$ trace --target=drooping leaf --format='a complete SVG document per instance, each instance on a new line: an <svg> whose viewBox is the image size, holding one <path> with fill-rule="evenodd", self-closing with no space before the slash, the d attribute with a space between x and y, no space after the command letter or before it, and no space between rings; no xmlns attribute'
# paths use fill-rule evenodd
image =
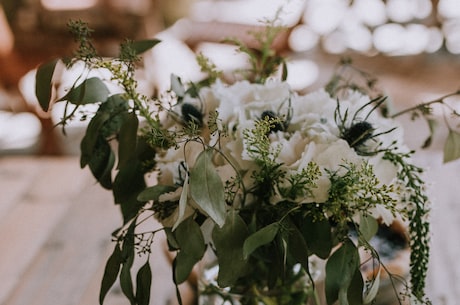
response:
<svg viewBox="0 0 460 305"><path fill-rule="evenodd" d="M136 151L137 143L137 134L139 121L137 115L134 113L125 113L123 120L118 136L118 143L119 141L118 149L118 153L119 159L118 164L118 168L122 167L137 157Z"/></svg>
<svg viewBox="0 0 460 305"><path fill-rule="evenodd" d="M450 129L449 133L444 146L444 155L443 162L445 163L456 160L456 159L460 158L460 133Z"/></svg>
<svg viewBox="0 0 460 305"><path fill-rule="evenodd" d="M296 261L300 263L303 268L308 271L309 269L309 257L310 253L305 240L302 234L298 228L293 222L286 218L283 224L287 229L285 234L287 234L287 248L289 253Z"/></svg>
<svg viewBox="0 0 460 305"><path fill-rule="evenodd" d="M357 268L353 276L347 291L347 300L348 304L358 305L362 305L363 303L363 295L364 283L363 279L362 274L359 268Z"/></svg>
<svg viewBox="0 0 460 305"><path fill-rule="evenodd" d="M180 284L187 280L195 264L203 257L206 247L201 230L199 226L191 216L181 223L173 233L177 242L179 249L175 259L174 270L174 279L176 284Z"/></svg>
<svg viewBox="0 0 460 305"><path fill-rule="evenodd" d="M146 185L141 162L136 159L119 169L113 182L112 186L115 203L120 204L121 209L124 221L126 222L137 214L144 204L144 202L137 200L139 193L145 189Z"/></svg>
<svg viewBox="0 0 460 305"><path fill-rule="evenodd" d="M94 77L85 80L79 85L70 89L66 95L59 100L62 101L67 101L73 104L77 105L94 104L92 103L104 102L106 101L110 93L107 87L100 78Z"/></svg>
<svg viewBox="0 0 460 305"><path fill-rule="evenodd" d="M361 235L365 240L369 242L373 236L377 233L378 229L378 223L376 219L368 215L361 215L360 219L359 228Z"/></svg>
<svg viewBox="0 0 460 305"><path fill-rule="evenodd" d="M44 111L48 111L53 89L52 79L58 59L51 61L43 64L38 67L35 78L36 83L35 86L35 94L41 107Z"/></svg>
<svg viewBox="0 0 460 305"><path fill-rule="evenodd" d="M95 150L95 147L98 141L101 137L100 131L103 125L110 117L110 113L97 113L90 121L87 127L85 135L82 140L80 144L81 156L80 160L80 164L82 168L86 166L91 159Z"/></svg>
<svg viewBox="0 0 460 305"><path fill-rule="evenodd" d="M158 201L160 195L167 193L172 192L176 190L176 187L169 185L155 185L144 189L142 192L140 192L137 198L140 201L146 202L151 200Z"/></svg>
<svg viewBox="0 0 460 305"><path fill-rule="evenodd" d="M184 180L183 186L179 202L178 212L178 216L176 221L172 229L175 230L182 221L183 221L185 213L187 203L189 186L188 180L189 180L188 174L187 174Z"/></svg>
<svg viewBox="0 0 460 305"><path fill-rule="evenodd" d="M118 276L120 269L120 267L123 261L122 259L121 250L117 243L113 252L109 258L106 264L104 274L102 280L99 296L99 301L100 305L102 305L106 295L115 282Z"/></svg>
<svg viewBox="0 0 460 305"><path fill-rule="evenodd" d="M303 236L309 250L314 254L323 259L328 258L332 249L333 242L332 239L331 226L329 222L325 219L314 219L311 217L307 217L299 224L299 229Z"/></svg>
<svg viewBox="0 0 460 305"><path fill-rule="evenodd" d="M247 262L243 256L243 246L245 241L249 234L247 226L241 217L235 212L233 211L228 214L224 225L222 228L215 226L212 233L212 237L216 248L219 266L218 282L221 287L227 287L232 285L240 276L244 275L247 268Z"/></svg>
<svg viewBox="0 0 460 305"><path fill-rule="evenodd" d="M115 161L115 157L113 152L110 146L106 140L99 138L94 149L93 153L88 161L88 165L93 175L97 180L101 186L107 189L112 189L112 180L111 173L114 166Z"/></svg>
<svg viewBox="0 0 460 305"><path fill-rule="evenodd" d="M380 287L380 278L381 270L379 267L379 270L376 276L372 280L371 284L367 289L365 292L364 296L363 301L364 304L368 304L372 302L375 298L376 297Z"/></svg>
<svg viewBox="0 0 460 305"><path fill-rule="evenodd" d="M279 223L272 223L262 228L256 232L250 235L245 241L243 247L243 256L245 260L254 251L261 246L265 245L273 241L273 240L279 231Z"/></svg>
<svg viewBox="0 0 460 305"><path fill-rule="evenodd" d="M137 56L152 48L157 44L161 42L160 40L156 39L148 39L144 40L140 40L131 42L130 46L132 50L134 50Z"/></svg>
<svg viewBox="0 0 460 305"><path fill-rule="evenodd" d="M425 121L427 121L429 129L429 134L427 138L425 140L422 146L422 148L427 148L431 145L433 138L435 129L437 124L437 120L433 119L428 119Z"/></svg>
<svg viewBox="0 0 460 305"><path fill-rule="evenodd" d="M152 274L150 266L148 259L145 264L140 268L137 274L136 283L136 297L137 305L149 305L150 299L151 290Z"/></svg>
<svg viewBox="0 0 460 305"><path fill-rule="evenodd" d="M286 81L288 76L288 70L287 66L286 61L283 60L282 63L282 78L280 78L284 81Z"/></svg>
<svg viewBox="0 0 460 305"><path fill-rule="evenodd" d="M110 118L104 124L101 130L101 134L105 137L113 137L114 135L118 136L121 128L124 123L126 118L129 113L129 107L128 102L124 96L120 94L116 94L109 97L105 102L101 104L98 110L98 113L110 113ZM135 149L135 147L132 148Z"/></svg>
<svg viewBox="0 0 460 305"><path fill-rule="evenodd" d="M132 305L136 305L136 302L133 287L133 283L131 273L131 269L133 265L135 253L134 249L134 237L135 221L133 221L128 230L122 246L122 255L123 263L121 268L120 277L120 286L123 293L129 300Z"/></svg>
<svg viewBox="0 0 460 305"><path fill-rule="evenodd" d="M218 226L222 227L225 221L226 207L224 196L224 188L223 183L212 162L212 149L202 151L197 158L195 165L190 172L190 190L191 196L197 204Z"/></svg>
<svg viewBox="0 0 460 305"><path fill-rule="evenodd" d="M343 243L329 258L326 264L325 293L326 295L327 304L331 305L339 299L347 299L348 291L349 288L355 275L356 270L359 270L359 257L358 250L351 240L347 239Z"/></svg>

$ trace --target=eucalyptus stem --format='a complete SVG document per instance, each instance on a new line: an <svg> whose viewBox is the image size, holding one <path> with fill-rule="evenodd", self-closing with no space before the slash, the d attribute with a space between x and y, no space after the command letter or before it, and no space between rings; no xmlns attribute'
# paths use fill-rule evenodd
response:
<svg viewBox="0 0 460 305"><path fill-rule="evenodd" d="M460 95L460 89L456 91L445 95L441 97L431 101L419 104L413 107L407 108L394 114L389 117L391 118L395 118L407 113L409 113L415 110L419 110L425 108L426 108L434 104L441 104L446 105L445 101L444 100L449 97Z"/></svg>

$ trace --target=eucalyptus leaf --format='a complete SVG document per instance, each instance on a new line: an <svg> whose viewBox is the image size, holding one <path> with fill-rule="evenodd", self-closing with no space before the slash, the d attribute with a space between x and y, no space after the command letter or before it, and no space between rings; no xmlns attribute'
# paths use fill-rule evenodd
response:
<svg viewBox="0 0 460 305"><path fill-rule="evenodd" d="M372 280L371 284L367 289L364 294L363 302L364 304L368 304L372 302L375 298L376 297L380 287L380 278L381 270L379 267L379 270L377 274Z"/></svg>
<svg viewBox="0 0 460 305"><path fill-rule="evenodd" d="M39 104L44 111L48 111L52 95L53 86L52 79L58 59L43 64L38 67L35 78L36 83L35 86L35 94L38 100Z"/></svg>
<svg viewBox="0 0 460 305"><path fill-rule="evenodd" d="M102 127L105 123L110 117L110 113L97 113L90 121L88 125L84 136L80 144L81 155L80 164L82 168L88 164L92 157L94 153L96 145L98 140L102 140L100 132Z"/></svg>
<svg viewBox="0 0 460 305"><path fill-rule="evenodd" d="M444 157L443 162L445 163L456 160L456 159L460 158L460 133L450 129L449 133L444 146Z"/></svg>
<svg viewBox="0 0 460 305"><path fill-rule="evenodd" d="M121 268L120 277L120 286L123 293L129 300L132 305L136 305L136 302L133 287L133 283L131 275L131 269L133 265L135 253L134 248L134 232L136 220L135 219L129 227L125 238L123 243L122 250L122 255L123 263Z"/></svg>
<svg viewBox="0 0 460 305"><path fill-rule="evenodd" d="M233 285L239 277L244 275L247 270L247 266L248 262L243 258L243 246L246 239L250 235L246 224L240 216L235 211L231 211L228 215L224 225L222 228L215 226L212 233L212 237L217 253L219 266L218 283L221 287L227 287Z"/></svg>
<svg viewBox="0 0 460 305"><path fill-rule="evenodd" d="M373 236L377 233L378 229L378 223L376 219L371 216L367 215L361 215L360 219L359 228L361 235L365 240L369 242Z"/></svg>
<svg viewBox="0 0 460 305"><path fill-rule="evenodd" d="M139 122L137 115L134 113L125 113L123 118L123 122L120 128L118 136L118 143L119 141L118 149L118 153L119 159L118 164L118 168L122 167L125 165L129 166L129 162L137 157L136 153L137 141L137 134Z"/></svg>
<svg viewBox="0 0 460 305"><path fill-rule="evenodd" d="M331 255L326 264L325 292L326 296L327 304L330 305L334 304L339 298L343 300L347 299L347 293L350 286L355 275L356 270L359 270L359 257L358 250L351 240L346 239L338 249Z"/></svg>
<svg viewBox="0 0 460 305"><path fill-rule="evenodd" d="M99 296L99 303L102 305L106 295L115 282L118 276L120 269L120 267L123 261L122 259L121 250L118 244L115 247L113 252L107 261L105 268L104 273L102 280Z"/></svg>
<svg viewBox="0 0 460 305"><path fill-rule="evenodd" d="M256 232L250 235L245 241L243 247L243 256L246 260L250 254L258 248L271 242L272 242L275 237L279 231L279 223L272 223L262 228Z"/></svg>
<svg viewBox="0 0 460 305"><path fill-rule="evenodd" d="M133 264L134 259L134 255L130 255L127 260L122 266L120 276L120 286L123 293L128 299L130 301L131 305L136 305L136 302L134 293L131 273L131 269Z"/></svg>
<svg viewBox="0 0 460 305"><path fill-rule="evenodd" d="M137 198L140 201L146 202L151 200L158 201L160 195L167 193L172 192L176 190L176 187L169 185L156 185L145 188L142 192L140 192Z"/></svg>
<svg viewBox="0 0 460 305"><path fill-rule="evenodd" d="M93 77L85 80L79 85L76 87L72 87L66 95L59 100L62 101L68 101L73 104L77 105L94 104L92 103L104 102L106 101L110 93L107 87L100 78Z"/></svg>
<svg viewBox="0 0 460 305"><path fill-rule="evenodd" d="M179 201L178 212L178 216L176 221L172 229L174 231L182 221L183 221L187 204L189 188L189 184L188 182L189 178L187 174L184 180L183 186L181 194Z"/></svg>
<svg viewBox="0 0 460 305"><path fill-rule="evenodd" d="M182 83L180 78L177 75L171 74L170 79L171 85L171 89L176 95L179 99L182 99L184 96L186 91Z"/></svg>
<svg viewBox="0 0 460 305"><path fill-rule="evenodd" d="M136 281L136 297L137 305L149 305L150 301L151 288L152 278L152 274L150 266L148 259L145 264L140 268L137 274Z"/></svg>
<svg viewBox="0 0 460 305"><path fill-rule="evenodd" d="M104 139L99 138L94 149L93 153L87 163L93 175L97 180L101 186L107 189L112 189L112 182L111 173L115 163L115 157L108 142Z"/></svg>
<svg viewBox="0 0 460 305"><path fill-rule="evenodd" d="M347 300L348 304L357 305L362 305L363 303L363 295L364 283L363 279L362 274L359 268L356 268L356 269L352 278L350 285L347 290Z"/></svg>
<svg viewBox="0 0 460 305"><path fill-rule="evenodd" d="M135 216L144 204L144 202L137 200L139 193L144 190L146 186L142 164L139 160L136 159L119 169L113 182L112 187L115 203L120 204L124 221L127 221Z"/></svg>
<svg viewBox="0 0 460 305"><path fill-rule="evenodd" d="M174 276L175 282L177 285L186 281L195 264L203 257L206 247L201 230L199 226L191 216L181 223L174 232L174 235L179 248L178 254L176 256L175 261Z"/></svg>
<svg viewBox="0 0 460 305"><path fill-rule="evenodd" d="M191 196L196 203L219 227L223 226L225 221L226 207L224 196L224 185L212 162L212 150L208 149L201 152L197 158L195 165L190 172L190 190Z"/></svg>
<svg viewBox="0 0 460 305"><path fill-rule="evenodd" d="M135 51L136 55L139 55L152 48L157 44L161 42L160 40L156 39L147 39L145 40L140 40L131 42L130 45L131 49Z"/></svg>
<svg viewBox="0 0 460 305"><path fill-rule="evenodd" d="M437 120L433 119L426 119L429 129L429 135L425 140L422 146L422 148L427 148L431 145L433 138L435 129L437 124Z"/></svg>
<svg viewBox="0 0 460 305"><path fill-rule="evenodd" d="M332 239L331 226L329 222L325 219L319 220L311 217L307 217L299 224L299 229L303 236L309 250L314 254L323 259L328 258L332 249L333 242Z"/></svg>
<svg viewBox="0 0 460 305"><path fill-rule="evenodd" d="M309 257L310 253L303 235L295 224L287 218L282 224L287 228L286 232L287 236L287 246L288 252L296 261L300 263L305 270L309 271Z"/></svg>

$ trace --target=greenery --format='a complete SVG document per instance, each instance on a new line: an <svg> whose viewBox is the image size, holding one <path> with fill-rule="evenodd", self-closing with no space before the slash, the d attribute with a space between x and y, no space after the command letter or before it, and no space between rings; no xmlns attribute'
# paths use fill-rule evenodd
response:
<svg viewBox="0 0 460 305"><path fill-rule="evenodd" d="M270 48L280 28L269 22L265 31L255 34L261 49L251 49L236 40L230 40L250 57L251 69L244 72L245 79L228 85L215 66L201 54L196 59L208 77L197 83L185 84L176 76L171 76L171 91L155 98L138 94L136 76L140 55L160 42L156 40L124 41L117 59L99 57L90 40L91 30L80 20L68 24L81 45L71 60L63 60L69 70L77 63L84 63L85 69L63 97L54 98L57 84L53 78L59 59L39 66L36 77L36 95L43 109L48 111L56 101L76 107L63 115L62 126L72 119L77 110L88 104L98 104L98 110L88 118L86 133L81 143L81 167L88 167L102 187L111 190L123 216L123 225L113 233L114 250L107 262L100 292L100 304L118 278L122 291L131 304L149 304L151 279L154 273L150 267L150 254L157 234L166 234L169 250L176 253L172 266L174 283L178 285L186 281L209 248L218 257L219 271L216 281L203 291L228 297L221 288L230 287L230 292L242 294L241 304L304 304L309 299L319 303L315 259L325 262L324 292L327 304L366 304L376 299L379 277L366 277L361 273L360 248L369 251L376 266L385 265L371 243L379 222L389 224L397 219L409 223L411 256L411 284L407 284L408 294L419 303L429 303L424 292L429 249L428 203L421 169L411 163L412 151L408 150L396 132L400 127L392 118L405 112L391 116L386 107L386 99L375 93L375 80L363 71L353 70L364 82L353 81L345 74L352 66L345 60L325 88L305 96L293 92L285 82L287 70L282 57ZM459 133L450 128L445 161L460 158ZM427 118L434 103L445 105L445 97L409 110ZM144 261L135 279L131 277L135 259ZM138 228L153 218L159 224L146 231ZM95 70L109 72L109 78L88 76ZM396 173L389 179L378 171L389 167ZM157 183L148 186L145 176L157 174ZM118 85L118 93L111 93L108 84ZM280 66L283 70L279 80L275 75ZM357 232L358 240L353 239L352 232Z"/></svg>

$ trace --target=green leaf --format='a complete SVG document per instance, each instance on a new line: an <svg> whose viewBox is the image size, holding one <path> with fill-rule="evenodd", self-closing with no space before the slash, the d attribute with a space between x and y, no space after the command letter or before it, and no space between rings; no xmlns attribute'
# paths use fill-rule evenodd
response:
<svg viewBox="0 0 460 305"><path fill-rule="evenodd" d="M172 192L176 190L176 187L169 185L156 185L149 187L145 188L142 192L140 192L137 198L140 201L146 202L151 200L158 201L160 195L167 193Z"/></svg>
<svg viewBox="0 0 460 305"><path fill-rule="evenodd" d="M136 302L133 289L133 283L131 275L131 269L133 265L135 253L134 248L134 232L136 220L134 220L128 229L126 236L123 243L122 250L122 257L124 261L121 269L120 278L120 286L123 293L130 301L131 305L135 305Z"/></svg>
<svg viewBox="0 0 460 305"><path fill-rule="evenodd" d="M136 55L142 54L143 53L148 50L152 48L157 44L161 42L160 40L156 39L146 39L148 40L143 40L133 41L130 45L131 49L135 51Z"/></svg>
<svg viewBox="0 0 460 305"><path fill-rule="evenodd" d="M373 236L377 233L378 229L378 223L376 219L368 215L361 215L360 219L359 228L361 235L366 241L370 241Z"/></svg>
<svg viewBox="0 0 460 305"><path fill-rule="evenodd" d="M102 80L96 77L92 77L83 81L81 84L76 87L71 88L69 92L65 96L60 99L60 101L68 101L73 104L77 105L92 104L92 103L105 102L107 99L110 92L107 87Z"/></svg>
<svg viewBox="0 0 460 305"><path fill-rule="evenodd" d="M206 247L201 230L199 226L192 217L189 217L180 224L174 232L175 238L179 247L179 251L175 259L174 266L174 278L176 285L186 281L195 264L203 257Z"/></svg>
<svg viewBox="0 0 460 305"><path fill-rule="evenodd" d="M104 139L99 138L94 149L93 153L88 161L88 165L93 175L101 185L103 187L107 189L112 189L112 183L111 172L114 166L115 161L115 157L108 142Z"/></svg>
<svg viewBox="0 0 460 305"><path fill-rule="evenodd" d="M152 276L151 268L150 267L148 259L145 264L140 268L137 274L136 283L136 297L137 305L149 305L151 288Z"/></svg>
<svg viewBox="0 0 460 305"><path fill-rule="evenodd" d="M52 89L53 85L52 83L52 79L58 59L51 61L41 65L38 67L35 78L36 83L35 86L35 94L41 107L44 111L48 111L51 98L52 94Z"/></svg>
<svg viewBox="0 0 460 305"><path fill-rule="evenodd" d="M300 263L305 270L309 270L309 250L307 246L306 242L302 234L295 224L287 218L283 223L287 228L286 232L287 236L286 241L287 239L287 248L289 253L296 261Z"/></svg>
<svg viewBox="0 0 460 305"><path fill-rule="evenodd" d="M373 278L370 287L369 285L367 289L365 292L363 302L364 304L368 304L372 302L375 298L376 297L379 290L380 284L380 278L381 270L379 267L379 270L376 276Z"/></svg>
<svg viewBox="0 0 460 305"><path fill-rule="evenodd" d="M303 236L309 250L314 254L323 259L327 259L329 256L332 249L333 241L332 242L331 226L327 219L317 220L311 217L307 217L299 224L299 229Z"/></svg>
<svg viewBox="0 0 460 305"><path fill-rule="evenodd" d="M363 303L363 295L364 283L362 275L359 268L357 268L353 276L349 287L347 291L347 300L348 304L357 305L362 305Z"/></svg>
<svg viewBox="0 0 460 305"><path fill-rule="evenodd" d="M120 168L113 182L112 186L115 203L120 204L124 221L126 222L137 214L144 204L144 202L137 200L139 193L145 189L146 185L141 162L137 160L135 160L130 163Z"/></svg>
<svg viewBox="0 0 460 305"><path fill-rule="evenodd" d="M185 89L182 83L180 78L177 75L171 74L170 79L171 85L171 89L176 95L179 99L183 98L185 94Z"/></svg>
<svg viewBox="0 0 460 305"><path fill-rule="evenodd" d="M215 225L212 236L217 252L219 266L218 283L221 287L227 287L233 285L240 276L244 275L247 270L247 266L248 262L243 258L243 246L246 239L249 235L248 229L246 224L240 216L234 211L233 211L228 214L224 226L221 228Z"/></svg>
<svg viewBox="0 0 460 305"><path fill-rule="evenodd" d="M444 163L445 163L456 160L456 159L460 158L460 133L457 132L453 130L449 130L449 133L444 146Z"/></svg>
<svg viewBox="0 0 460 305"><path fill-rule="evenodd" d="M279 231L279 223L272 223L262 228L249 236L245 241L243 247L243 256L246 260L250 254L254 251L261 246L265 245L273 241L273 240Z"/></svg>
<svg viewBox="0 0 460 305"><path fill-rule="evenodd" d="M119 159L118 164L118 168L122 167L137 157L136 153L137 141L137 134L139 122L138 118L135 113L124 113L123 122L120 128L118 136L118 143L119 141L118 150Z"/></svg>
<svg viewBox="0 0 460 305"><path fill-rule="evenodd" d="M80 144L81 154L80 164L82 168L88 164L92 157L94 153L95 147L98 141L101 138L100 131L105 122L110 118L110 113L97 113L90 121L88 125L84 136Z"/></svg>
<svg viewBox="0 0 460 305"><path fill-rule="evenodd" d="M287 66L286 61L283 60L282 63L282 81L286 81L288 76L288 70Z"/></svg>
<svg viewBox="0 0 460 305"><path fill-rule="evenodd" d="M340 248L339 248L331 255L326 264L326 268L325 289L327 304L330 305L340 299L342 300L347 299L347 293L350 286L355 275L356 270L359 270L359 257L358 250L351 240L346 239ZM345 302L340 304L346 304Z"/></svg>
<svg viewBox="0 0 460 305"><path fill-rule="evenodd" d="M188 199L189 186L188 182L189 178L187 174L184 180L183 187L180 198L179 202L178 211L178 216L173 228L174 231L181 222L182 222L184 217Z"/></svg>
<svg viewBox="0 0 460 305"><path fill-rule="evenodd" d="M115 282L118 276L122 262L121 249L117 243L113 252L109 258L106 264L104 274L102 280L99 297L99 303L102 305L106 295Z"/></svg>
<svg viewBox="0 0 460 305"><path fill-rule="evenodd" d="M212 162L212 149L202 151L196 161L195 166L191 169L190 176L190 192L193 199L197 204L219 227L223 226L225 221L226 207L224 196L224 187L222 181L215 168Z"/></svg>
<svg viewBox="0 0 460 305"><path fill-rule="evenodd" d="M120 94L116 94L109 97L105 102L101 104L98 110L98 113L109 113L110 117L101 128L101 134L105 137L113 137L114 135L118 136L118 134L128 114L129 107L128 102L125 97ZM135 147L132 148L135 149Z"/></svg>
<svg viewBox="0 0 460 305"><path fill-rule="evenodd" d="M422 148L427 148L431 145L433 138L435 129L437 124L437 120L433 119L426 119L429 129L429 135L425 140L422 146Z"/></svg>

